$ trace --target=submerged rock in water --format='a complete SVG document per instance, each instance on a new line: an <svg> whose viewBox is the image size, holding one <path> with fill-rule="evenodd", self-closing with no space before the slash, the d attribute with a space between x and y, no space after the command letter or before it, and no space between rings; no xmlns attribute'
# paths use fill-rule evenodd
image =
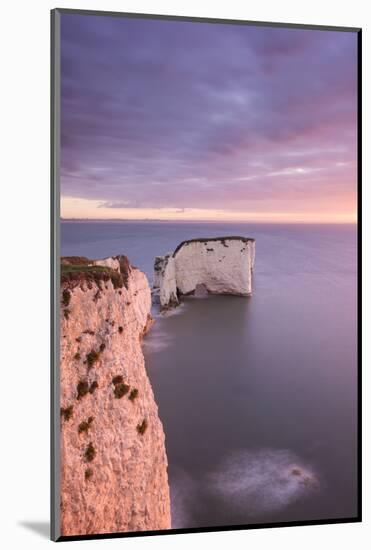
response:
<svg viewBox="0 0 371 550"><path fill-rule="evenodd" d="M309 465L303 464L299 457L289 450L262 449L253 451L237 451L228 456L215 471L206 478L209 490L216 497L228 502L230 507L236 511L243 510L246 518L252 518L283 509L296 501L307 498L320 488L320 484L318 476Z"/></svg>
<svg viewBox="0 0 371 550"><path fill-rule="evenodd" d="M155 258L154 271L154 289L158 290L161 307L165 309L178 305L180 295L228 294L244 296L249 296L252 292L252 270L254 266L255 254L255 240L251 238L233 236L229 237L192 239L180 243L173 253Z"/></svg>

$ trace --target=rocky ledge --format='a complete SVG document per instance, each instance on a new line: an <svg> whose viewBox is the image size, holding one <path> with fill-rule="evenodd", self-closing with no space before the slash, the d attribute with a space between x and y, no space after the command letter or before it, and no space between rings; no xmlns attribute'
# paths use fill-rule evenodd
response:
<svg viewBox="0 0 371 550"><path fill-rule="evenodd" d="M162 309L177 306L181 296L204 292L215 294L231 294L243 296L250 296L252 292L252 274L255 258L255 239L238 236L227 236L218 238L202 238L183 241L177 247L173 253L156 257L154 267L154 291L159 295L159 299Z"/></svg>
<svg viewBox="0 0 371 550"><path fill-rule="evenodd" d="M60 376L61 428L61 470L60 485L61 507L61 535L73 535L165 529L171 528L170 505L164 433L151 386L146 371L140 341L151 324L151 294L147 278L140 270L133 267L124 255L102 260L91 260L79 257L61 258L61 319Z"/></svg>

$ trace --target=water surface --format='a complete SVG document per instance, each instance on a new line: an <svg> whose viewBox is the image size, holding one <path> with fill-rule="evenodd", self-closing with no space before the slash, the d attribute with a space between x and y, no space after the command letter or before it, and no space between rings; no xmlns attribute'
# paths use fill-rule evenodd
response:
<svg viewBox="0 0 371 550"><path fill-rule="evenodd" d="M177 314L158 318L144 345L147 370L153 386L166 436L172 504L173 527L200 527L232 524L354 517L357 513L356 437L357 385L356 344L356 227L348 225L302 225L135 222L70 222L62 224L61 255L84 255L97 258L123 253L152 279L153 256L172 251L183 239L227 235L240 235L256 238L256 260L252 297L210 296L205 299L187 298Z"/></svg>

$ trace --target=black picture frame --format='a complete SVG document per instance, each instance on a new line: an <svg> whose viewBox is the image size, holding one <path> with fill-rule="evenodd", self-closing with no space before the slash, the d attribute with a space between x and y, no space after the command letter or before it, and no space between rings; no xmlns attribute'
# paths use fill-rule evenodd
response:
<svg viewBox="0 0 371 550"><path fill-rule="evenodd" d="M362 32L362 28L318 25L314 24L297 24L181 16L134 13L56 8L51 11L51 119L50 123L51 133L51 221L51 297L51 385L50 389L51 401L51 430L50 434L51 446L51 501L50 505L51 539L58 542L65 541L117 538L192 533L246 530L279 527L302 526L362 522L362 343ZM315 520L219 526L215 527L174 529L153 531L124 532L67 536L60 536L59 519L60 498L59 493L59 473L60 467L59 444L60 422L59 353L59 323L60 307L59 303L60 283L60 196L59 173L60 146L60 19L62 14L79 14L87 17L92 16L124 18L140 18L152 20L159 19L169 21L182 21L206 23L290 28L349 32L357 34L357 180L357 360L358 364L357 397L357 444L358 508L356 517L332 518Z"/></svg>

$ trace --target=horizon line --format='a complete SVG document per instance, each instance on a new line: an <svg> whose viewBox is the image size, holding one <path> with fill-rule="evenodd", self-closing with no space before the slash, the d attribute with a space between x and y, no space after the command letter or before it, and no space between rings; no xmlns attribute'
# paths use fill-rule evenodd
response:
<svg viewBox="0 0 371 550"><path fill-rule="evenodd" d="M161 218L72 218L60 217L60 222L161 222L184 223L243 223L266 224L292 224L315 225L357 225L358 220L351 220L337 221L331 220L327 221L323 220L274 220L239 220L235 219L231 220L224 219L189 219L185 220L180 219L176 220L171 218L167 219Z"/></svg>

